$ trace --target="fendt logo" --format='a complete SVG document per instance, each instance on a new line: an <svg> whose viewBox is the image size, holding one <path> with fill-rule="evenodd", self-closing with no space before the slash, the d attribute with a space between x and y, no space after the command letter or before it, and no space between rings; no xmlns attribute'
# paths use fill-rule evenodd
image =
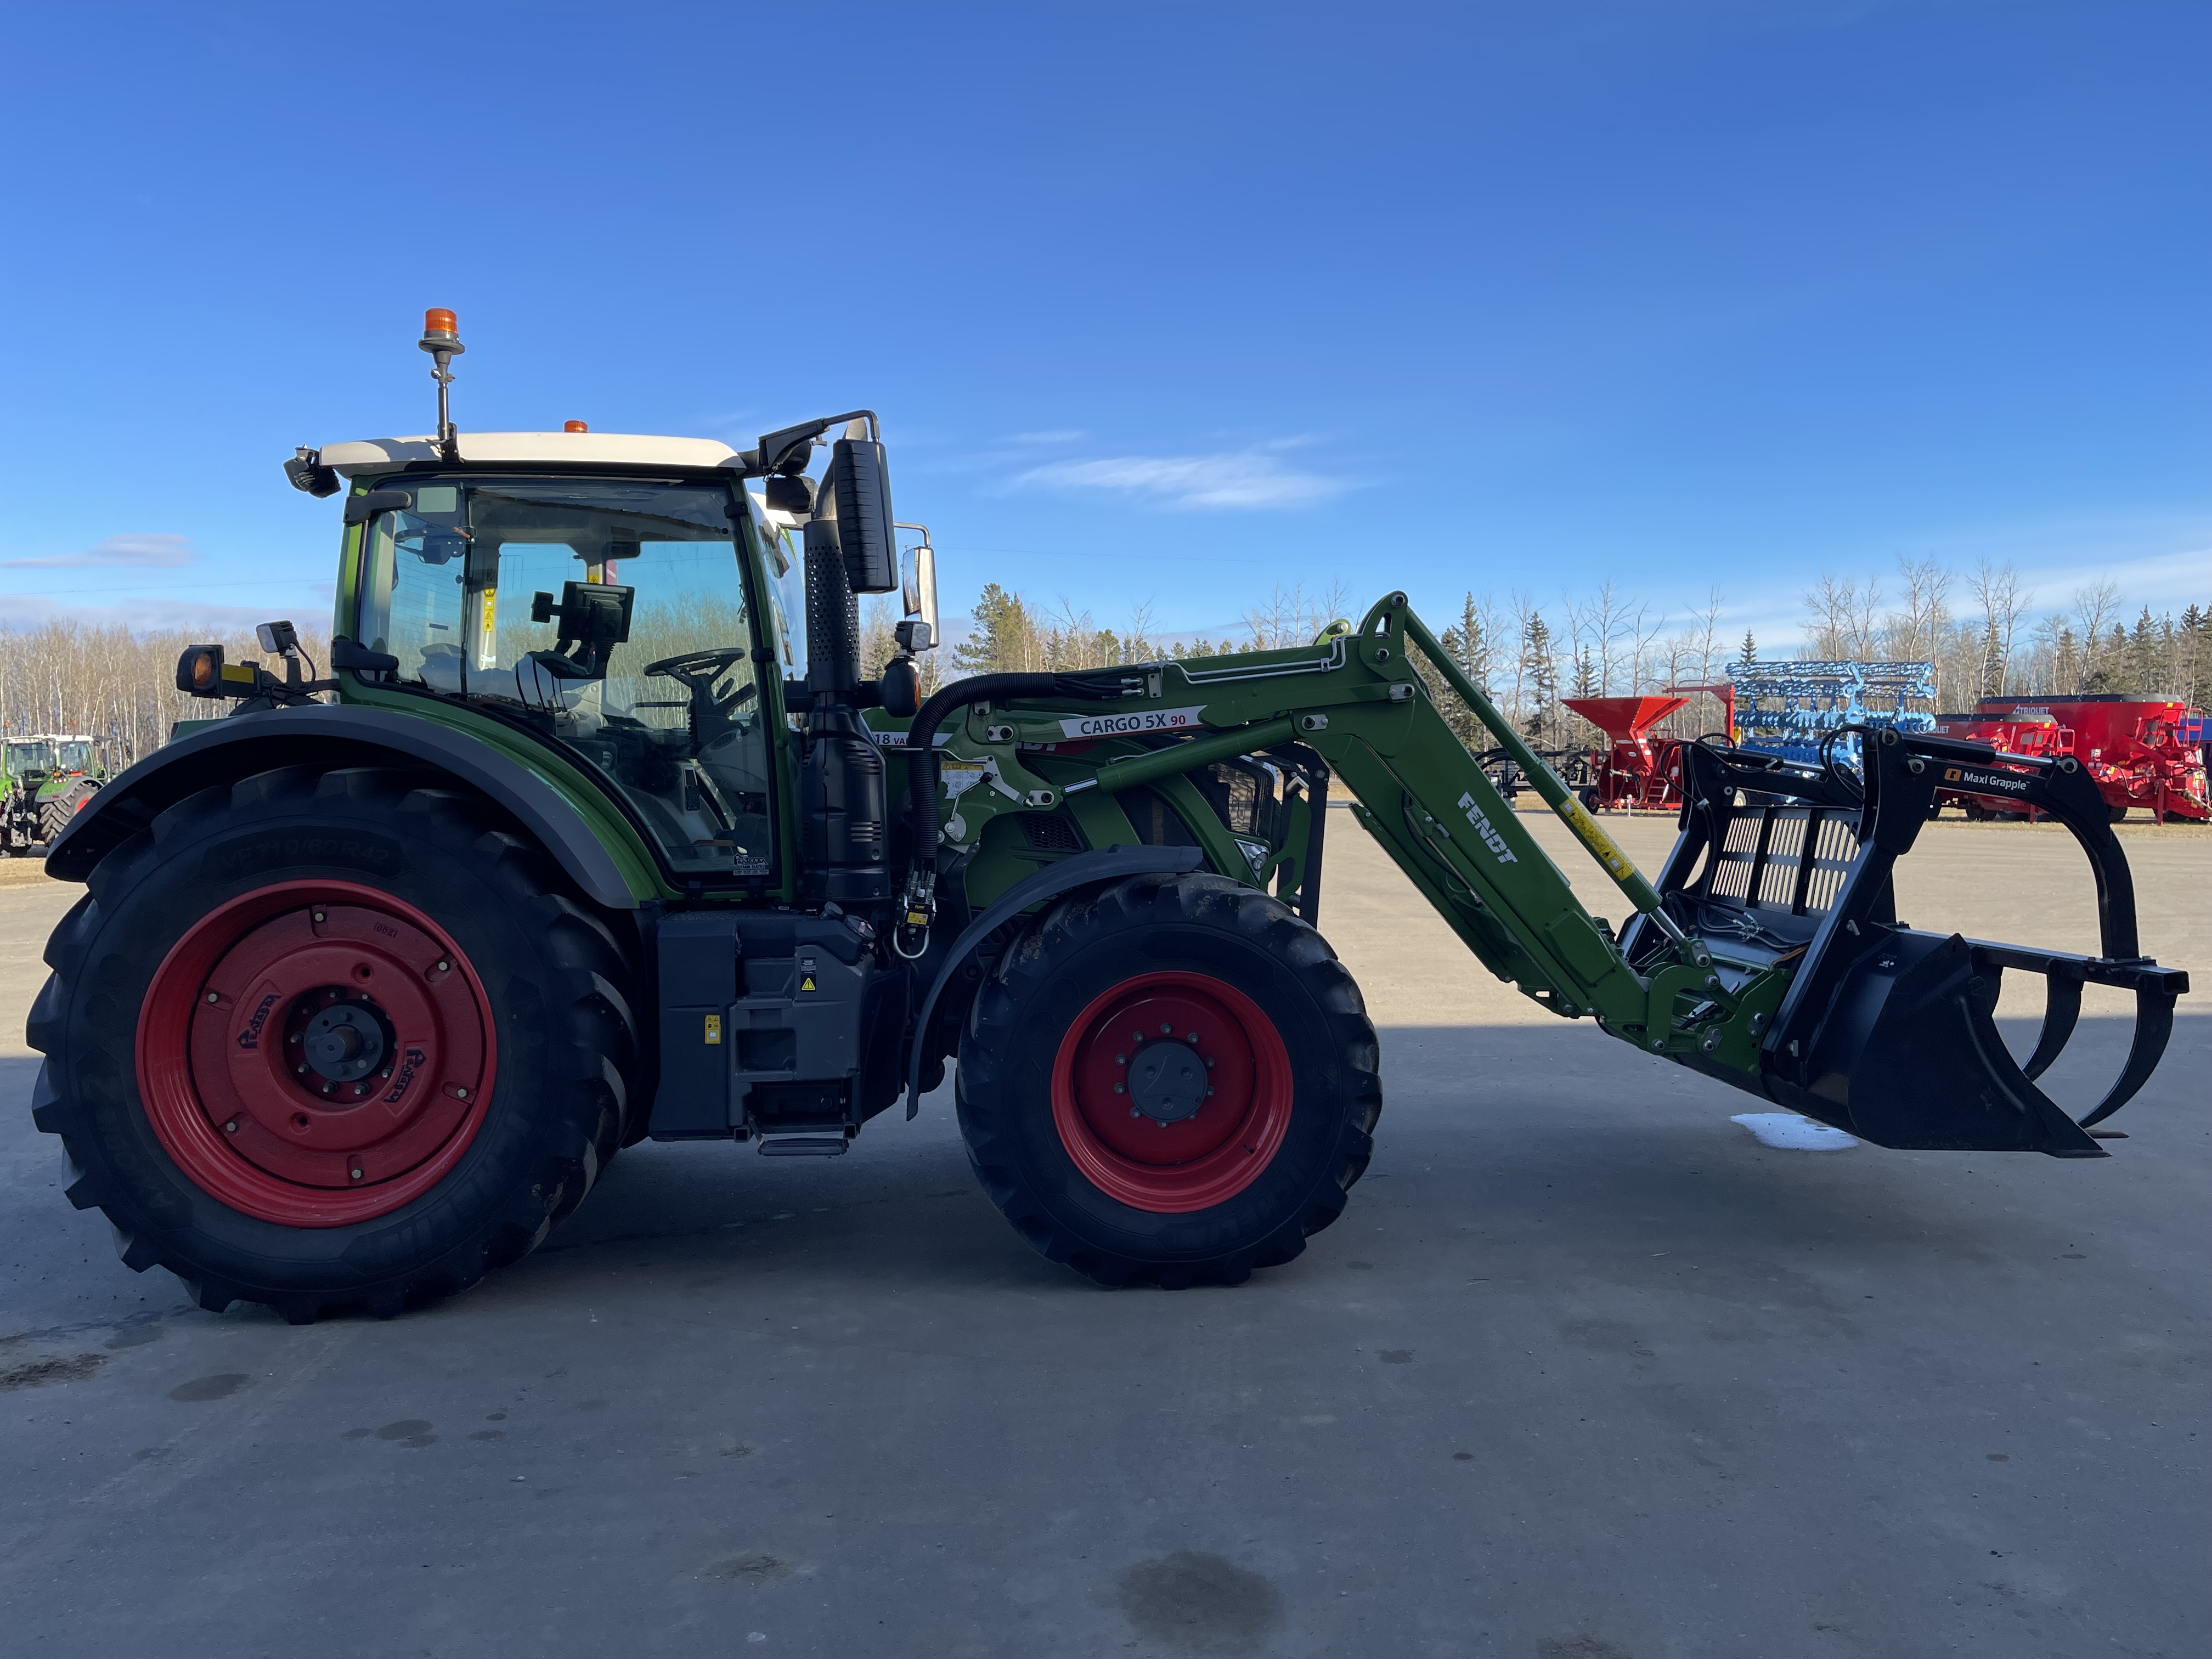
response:
<svg viewBox="0 0 2212 1659"><path fill-rule="evenodd" d="M1468 820L1489 849L1495 854L1498 861L1502 864L1517 863L1517 857L1508 847L1503 837L1477 805L1470 793L1463 793L1458 803Z"/></svg>

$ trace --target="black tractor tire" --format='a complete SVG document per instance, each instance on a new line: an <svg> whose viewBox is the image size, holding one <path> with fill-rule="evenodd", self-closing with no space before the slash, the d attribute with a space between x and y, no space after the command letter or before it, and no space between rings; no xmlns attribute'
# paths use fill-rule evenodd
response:
<svg viewBox="0 0 2212 1659"><path fill-rule="evenodd" d="M42 843L50 844L67 829L77 813L100 787L99 781L88 778L80 778L39 805Z"/></svg>
<svg viewBox="0 0 2212 1659"><path fill-rule="evenodd" d="M34 1094L34 1123L61 1138L71 1166L70 1202L107 1215L125 1264L181 1278L200 1305L218 1312L238 1300L265 1304L295 1324L360 1307L385 1316L473 1285L489 1270L525 1255L568 1215L612 1160L641 1074L632 955L610 925L570 889L555 863L482 798L445 781L384 769L283 768L189 796L109 854L45 953L52 973L29 1016L28 1042L46 1054ZM351 989L295 989L317 977L353 975L386 998L388 1010L356 993L383 1023L381 1038L363 1039L398 1073L303 1099L289 1121L304 1139L286 1142L287 1090L322 1086L293 1061L286 1025ZM323 1154L305 1139L336 1127L368 1149ZM223 1101L279 1102L275 1128ZM388 1120L348 1115L350 1088Z"/></svg>
<svg viewBox="0 0 2212 1659"><path fill-rule="evenodd" d="M969 1159L988 1193L1022 1237L1045 1255L1107 1285L1182 1286L1243 1283L1253 1269L1289 1261L1338 1216L1369 1161L1381 1103L1378 1042L1356 984L1320 933L1274 899L1221 877L1139 877L1060 901L1015 942L977 992L959 1054L955 1094ZM1184 1026L1211 1028L1188 1051L1205 1063L1206 1097L1187 1120L1148 1121L1132 1104L1123 1122L1118 1068L1132 1060L1124 1036L1176 1050L1200 1034ZM1199 1137L1188 1164L1131 1160L1172 1156L1168 1138L1152 1153L1145 1135ZM1221 1081L1231 1116L1206 1121ZM1180 1066L1180 1051L1156 1058Z"/></svg>

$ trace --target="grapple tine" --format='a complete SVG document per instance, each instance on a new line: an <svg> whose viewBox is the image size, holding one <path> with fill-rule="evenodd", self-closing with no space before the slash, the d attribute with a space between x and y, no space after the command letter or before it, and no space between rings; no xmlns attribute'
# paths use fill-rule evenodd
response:
<svg viewBox="0 0 2212 1659"><path fill-rule="evenodd" d="M2127 1103L2149 1078L2167 1044L2172 1030L2175 995L2171 992L2142 989L2137 992L2137 1020L2127 1060L2119 1077L2104 1099L2080 1123L2085 1130L2104 1121Z"/></svg>
<svg viewBox="0 0 2212 1659"><path fill-rule="evenodd" d="M2054 972L2046 976L2046 1012L2035 1050L2021 1069L2031 1080L2039 1077L2057 1058L2070 1038L2079 1018L2082 993L2082 981Z"/></svg>

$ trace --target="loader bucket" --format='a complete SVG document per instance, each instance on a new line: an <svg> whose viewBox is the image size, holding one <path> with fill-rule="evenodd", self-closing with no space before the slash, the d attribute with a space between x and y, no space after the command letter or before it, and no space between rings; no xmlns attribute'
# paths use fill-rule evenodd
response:
<svg viewBox="0 0 2212 1659"><path fill-rule="evenodd" d="M2124 1104L2149 1077L2170 1036L2174 999L2188 988L2187 975L2139 956L2131 878L2094 778L2071 757L2002 757L1984 745L1863 727L1864 781L1832 766L1814 769L1712 744L1689 744L1681 836L1657 884L1670 917L1708 944L1717 960L1763 967L1798 962L1794 977L1761 1038L1758 1078L1684 1054L1683 1062L1880 1146L1896 1148L2036 1152L2079 1158L2107 1155L2088 1129ZM1932 811L1938 790L1997 793L2051 813L2073 832L2088 855L2098 884L2101 953L2092 957L1975 940L1899 926L1895 917L1891 872ZM2133 990L2138 1017L2127 1061L2106 1097L2077 1122L2036 1084L2071 1036L2087 982ZM2008 1051L1992 1017L2006 969L2045 975L2048 996L2041 1036L2025 1065Z"/></svg>

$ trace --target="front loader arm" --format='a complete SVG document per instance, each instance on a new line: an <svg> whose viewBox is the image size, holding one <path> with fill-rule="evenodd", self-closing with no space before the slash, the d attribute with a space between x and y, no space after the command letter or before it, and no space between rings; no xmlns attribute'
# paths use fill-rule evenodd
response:
<svg viewBox="0 0 2212 1659"><path fill-rule="evenodd" d="M962 868L984 817L1011 811L1065 811L1093 848L1143 840L1115 799L1140 789L1171 800L1213 871L1257 885L1294 855L1287 838L1271 861L1192 803L1200 770L1249 757L1315 756L1352 791L1353 812L1478 958L1555 1013L1594 1016L1609 1035L1884 1146L2105 1155L2089 1130L2142 1087L2163 1050L2187 975L2136 955L2131 884L2093 782L2073 760L1999 755L1985 747L1869 728L1863 779L1831 764L1812 769L1703 743L1686 750L1682 835L1655 889L1395 593L1353 627L1338 623L1310 647L1115 669L1119 690L1072 712L1049 696L975 706L944 752L970 777L970 811L950 817L939 868ZM1947 787L2005 792L2060 818L2081 838L2099 879L2103 949L2094 958L1921 932L1896 921L1889 876ZM1474 712L1613 882L1634 914L1616 931L1585 908L1438 710L1447 693ZM2087 1117L2070 1118L2034 1082L2071 1032L2083 983L2132 989L2138 1000L2137 1030L2121 1077ZM2004 969L2044 974L2051 989L2044 1034L2025 1069L2011 1059L1992 1018ZM1309 832L1325 820L1325 782L1304 772ZM1416 652L1436 671L1436 687L1415 666ZM1313 873L1302 843L1299 880Z"/></svg>
<svg viewBox="0 0 2212 1659"><path fill-rule="evenodd" d="M1081 798L1159 786L1214 763L1301 743L1322 757L1355 796L1354 813L1485 966L1562 1017L1594 1013L1608 1030L1657 1053L1702 1048L1756 1070L1754 1043L1715 1044L1714 1035L1744 1000L1745 986L1726 987L1704 942L1684 936L1662 910L1656 892L1440 648L1401 593L1378 603L1357 628L1333 631L1308 648L1164 664L1144 670L1143 693L1113 705L1113 720L1134 732L1173 717L1197 736L1090 763L1072 778L1067 763L1041 758L1036 747L1064 741L1070 718L1019 705L974 714L948 750L954 763L982 764L1000 800L971 788L977 806L1091 805ZM1410 655L1419 649L1512 753L1638 911L1654 918L1662 934L1638 965L1627 961L1609 925L1592 915L1447 724ZM1211 860L1224 874L1254 877L1209 848Z"/></svg>

